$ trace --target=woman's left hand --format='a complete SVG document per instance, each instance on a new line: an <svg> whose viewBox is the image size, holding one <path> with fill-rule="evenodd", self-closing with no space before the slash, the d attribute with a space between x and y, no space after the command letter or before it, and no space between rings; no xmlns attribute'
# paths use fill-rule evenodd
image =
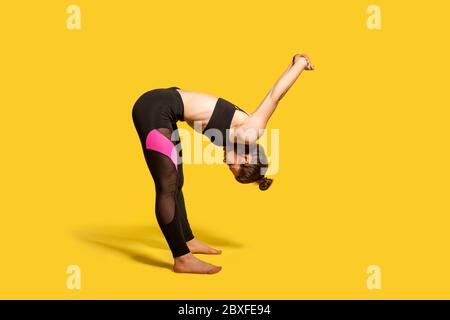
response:
<svg viewBox="0 0 450 320"><path fill-rule="evenodd" d="M310 59L308 55L304 54L295 54L293 58L293 64L297 64L298 63L302 64L305 70L314 70L315 68L316 67L312 64Z"/></svg>

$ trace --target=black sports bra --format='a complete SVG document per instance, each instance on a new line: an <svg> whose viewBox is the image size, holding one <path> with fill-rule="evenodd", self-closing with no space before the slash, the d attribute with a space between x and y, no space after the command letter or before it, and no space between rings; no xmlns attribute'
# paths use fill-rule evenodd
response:
<svg viewBox="0 0 450 320"><path fill-rule="evenodd" d="M247 112L230 102L224 99L219 97L217 101L210 119L207 124L202 133L210 139L213 144L220 146L226 146L226 139L229 138L226 131L228 128L229 130L235 111L238 110L248 114ZM221 138L217 139L217 134L221 134ZM208 130L210 129L217 129L215 130Z"/></svg>

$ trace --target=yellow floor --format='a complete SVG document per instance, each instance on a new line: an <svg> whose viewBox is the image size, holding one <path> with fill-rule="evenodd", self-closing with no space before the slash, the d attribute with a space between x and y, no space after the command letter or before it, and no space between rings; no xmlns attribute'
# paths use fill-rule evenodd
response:
<svg viewBox="0 0 450 320"><path fill-rule="evenodd" d="M431 0L426 4L376 0L381 12L381 31L366 28L368 1L278 1L274 2L212 1L169 2L143 1L80 1L81 30L69 30L66 25L68 1L34 2L9 1L3 4L0 22L2 33L0 133L2 137L0 223L0 298L139 298L206 299L225 298L245 299L356 298L450 298L449 219L449 107L448 89L449 59L447 14L450 6L444 1ZM221 273L212 276L175 274L171 270L171 255L156 224L154 213L154 189L131 119L131 107L139 95L152 88L173 86L205 92L226 98L246 110L253 111L289 63L295 53L308 52L318 70L303 74L279 105L268 127L280 130L280 162L273 186L266 192L236 183L224 165L185 165L185 196L188 213L196 237L223 250L222 256L204 256L205 260L223 266ZM80 267L81 290L68 290L66 269L73 264ZM368 266L379 266L381 289L368 290Z"/></svg>

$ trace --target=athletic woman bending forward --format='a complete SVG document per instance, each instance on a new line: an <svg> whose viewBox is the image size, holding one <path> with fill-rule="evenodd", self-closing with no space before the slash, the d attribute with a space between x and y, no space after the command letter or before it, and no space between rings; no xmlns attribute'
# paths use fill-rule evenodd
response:
<svg viewBox="0 0 450 320"><path fill-rule="evenodd" d="M201 131L215 144L224 147L224 160L228 165L236 180L242 183L258 183L260 190L267 190L273 180L264 176L268 166L266 156L262 148L253 148L262 133L279 102L303 71L315 69L307 56L297 54L254 112L250 114L225 99L204 93L182 90L176 87L154 89L145 93L136 101L132 111L133 122L139 136L146 162L154 181L156 193L156 218L174 258L174 272L213 274L220 271L221 267L204 262L195 257L192 253L213 254L221 254L220 250L210 248L195 238L188 222L182 189L183 183L183 174L181 146L177 128L177 121L185 121L193 128ZM243 145L247 148L238 148Z"/></svg>

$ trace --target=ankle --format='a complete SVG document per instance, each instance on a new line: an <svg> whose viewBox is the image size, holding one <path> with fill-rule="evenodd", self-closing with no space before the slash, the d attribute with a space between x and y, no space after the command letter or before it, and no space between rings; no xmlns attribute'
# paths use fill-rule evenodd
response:
<svg viewBox="0 0 450 320"><path fill-rule="evenodd" d="M190 252L186 254L181 256L175 257L174 260L176 262L185 262L191 260L193 256L191 252Z"/></svg>

